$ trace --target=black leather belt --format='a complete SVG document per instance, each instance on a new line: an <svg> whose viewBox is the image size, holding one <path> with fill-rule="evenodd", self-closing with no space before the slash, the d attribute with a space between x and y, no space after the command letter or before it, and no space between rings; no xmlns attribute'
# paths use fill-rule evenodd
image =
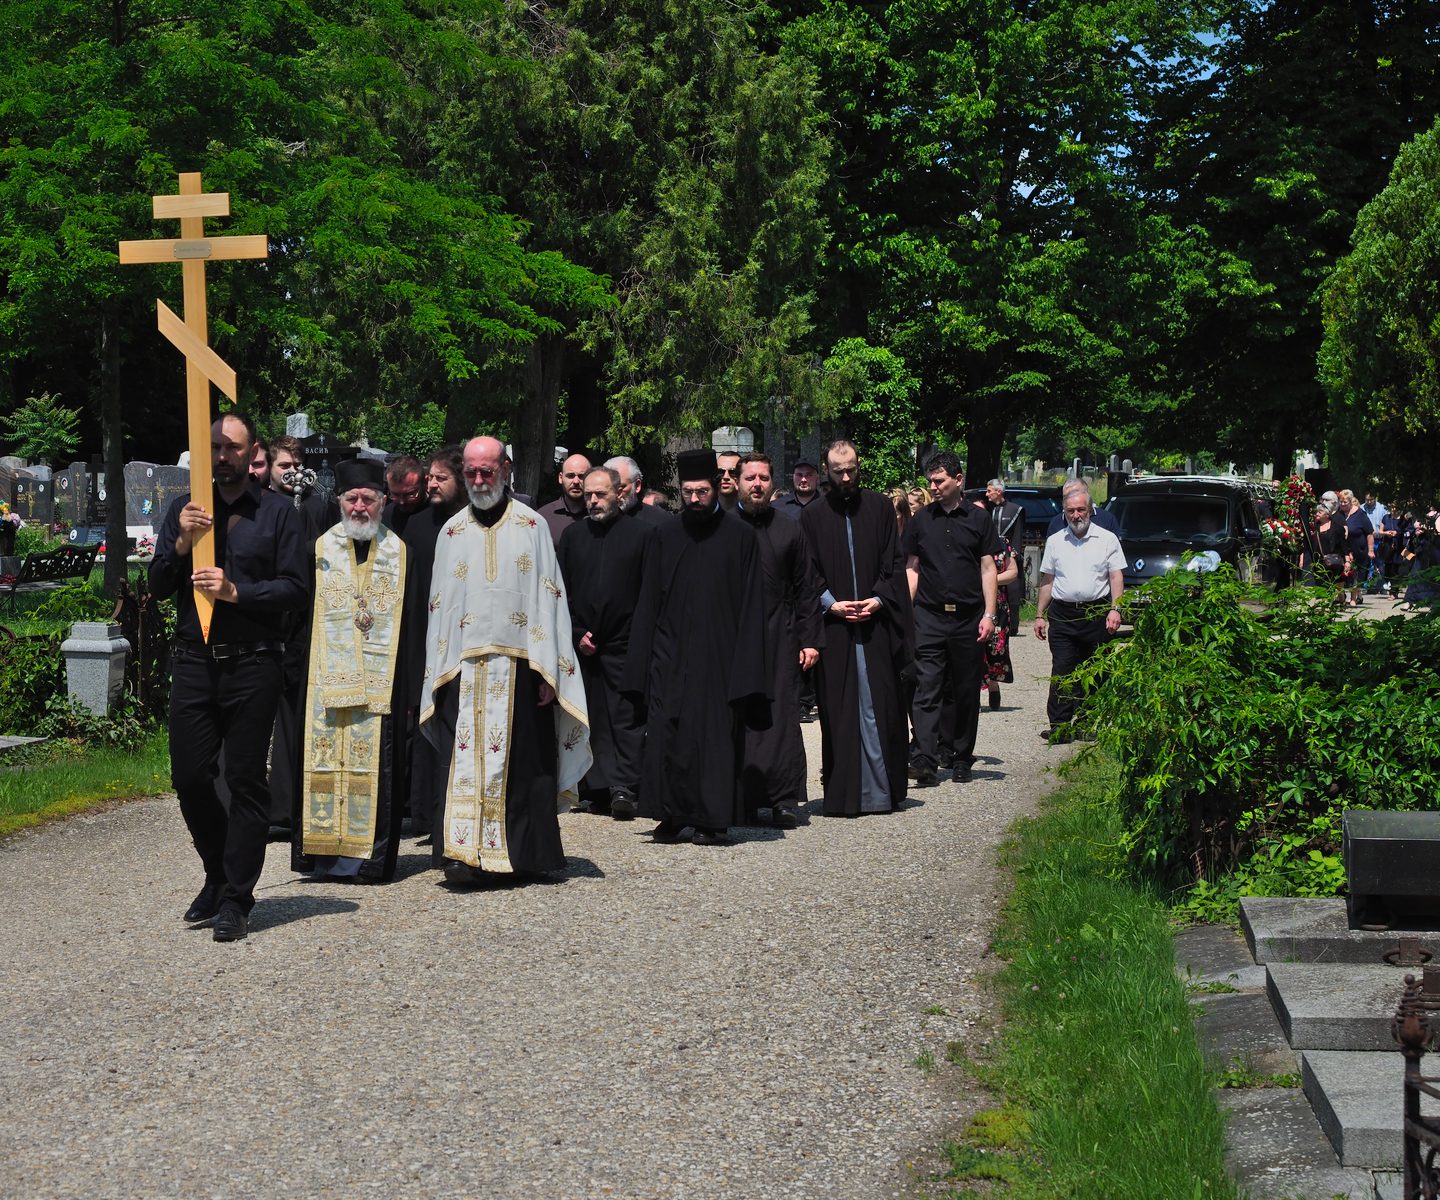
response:
<svg viewBox="0 0 1440 1200"><path fill-rule="evenodd" d="M1071 611L1084 611L1104 602L1109 607L1111 601L1110 596L1106 595L1091 600L1083 601L1069 601L1056 598L1051 600L1051 607L1058 607L1067 609Z"/></svg>
<svg viewBox="0 0 1440 1200"><path fill-rule="evenodd" d="M205 645L187 642L178 642L175 646L175 653L188 656L208 658L219 661L273 653L278 654L283 652L284 644L278 641L251 642Z"/></svg>

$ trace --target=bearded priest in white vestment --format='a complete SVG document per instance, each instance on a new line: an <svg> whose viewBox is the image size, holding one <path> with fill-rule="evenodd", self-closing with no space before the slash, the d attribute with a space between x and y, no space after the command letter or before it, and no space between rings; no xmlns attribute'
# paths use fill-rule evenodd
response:
<svg viewBox="0 0 1440 1200"><path fill-rule="evenodd" d="M510 461L499 440L479 436L464 447L464 473L470 503L444 525L437 541L431 587L420 726L449 772L442 817L434 833L434 854L452 884L478 884L487 877L562 871L565 864L558 819L591 762L585 692L574 660L569 611L551 537L543 519L509 494Z"/></svg>
<svg viewBox="0 0 1440 1200"><path fill-rule="evenodd" d="M319 537L314 545L316 570L304 720L303 773L292 843L292 868L303 873L366 882L389 882L395 873L402 812L395 792L394 732L391 714L401 633L407 560L403 540L380 521L385 494L382 464L375 459L340 461L334 470L342 520Z"/></svg>

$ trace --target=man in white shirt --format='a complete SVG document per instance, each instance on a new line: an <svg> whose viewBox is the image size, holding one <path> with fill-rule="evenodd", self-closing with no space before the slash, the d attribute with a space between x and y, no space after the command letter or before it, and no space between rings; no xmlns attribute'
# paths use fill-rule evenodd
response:
<svg viewBox="0 0 1440 1200"><path fill-rule="evenodd" d="M1056 681L1073 671L1120 628L1119 602L1123 592L1124 553L1116 536L1092 522L1089 495L1076 492L1064 497L1065 528L1048 536L1042 559L1034 632L1037 639L1051 643L1053 677L1046 706L1050 727L1043 734L1052 745L1073 741L1072 723L1078 703L1078 695Z"/></svg>

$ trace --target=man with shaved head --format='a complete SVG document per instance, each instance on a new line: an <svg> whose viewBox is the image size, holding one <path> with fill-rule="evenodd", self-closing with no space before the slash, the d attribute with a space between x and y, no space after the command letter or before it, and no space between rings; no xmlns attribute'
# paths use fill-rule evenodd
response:
<svg viewBox="0 0 1440 1200"><path fill-rule="evenodd" d="M591 764L585 692L575 659L570 617L552 540L538 513L513 498L509 487L511 463L503 445L492 437L476 437L465 444L462 471L469 503L445 523L437 540L431 583L420 723L438 758L437 781L443 786L432 850L451 884L475 886L498 876L555 872L564 868L556 802L574 790Z"/></svg>
<svg viewBox="0 0 1440 1200"><path fill-rule="evenodd" d="M560 498L539 510L549 529L554 545L558 547L565 530L586 517L587 508L584 496L584 477L591 468L591 462L585 454L577 452L568 455L561 464L557 478L561 491Z"/></svg>

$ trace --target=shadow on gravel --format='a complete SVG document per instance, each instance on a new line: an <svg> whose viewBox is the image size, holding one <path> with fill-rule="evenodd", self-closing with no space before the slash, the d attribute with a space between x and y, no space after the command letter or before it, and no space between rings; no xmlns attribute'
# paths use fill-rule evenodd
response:
<svg viewBox="0 0 1440 1200"><path fill-rule="evenodd" d="M302 896L279 899L264 899L257 902L250 915L249 929L252 933L320 916L354 913L359 910L359 905L353 901L320 896Z"/></svg>
<svg viewBox="0 0 1440 1200"><path fill-rule="evenodd" d="M396 881L402 880L418 874L426 870L433 869L433 857L428 851L422 853L406 854L398 854L395 876Z"/></svg>

